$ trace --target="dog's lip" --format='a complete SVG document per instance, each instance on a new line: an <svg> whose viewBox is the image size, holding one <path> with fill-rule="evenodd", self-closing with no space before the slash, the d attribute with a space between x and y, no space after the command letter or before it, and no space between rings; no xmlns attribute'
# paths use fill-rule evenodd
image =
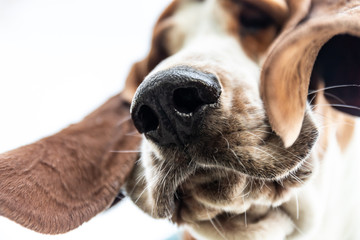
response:
<svg viewBox="0 0 360 240"><path fill-rule="evenodd" d="M183 205L182 190L180 190L183 184L190 180L192 177L196 176L196 171L200 169L221 169L227 171L235 171L234 169L229 169L225 167L219 166L211 166L204 164L196 163L191 167L192 171L188 171L187 174L180 179L172 178L167 179L167 181L163 181L163 184L155 187L161 190L153 192L154 196L153 196L156 201L152 214L153 217L158 218L165 218L169 219L174 222L181 224L183 221L181 217L181 213ZM236 171L239 174L243 174L241 171ZM168 176L177 175L169 173ZM254 177L249 175L248 175L250 177Z"/></svg>
<svg viewBox="0 0 360 240"><path fill-rule="evenodd" d="M153 210L152 216L158 218L165 218L169 219L173 222L179 224L185 223L181 216L182 211L184 206L183 194L187 194L182 192L183 184L189 181L192 177L197 176L196 171L200 169L204 169L204 166L201 164L195 164L194 170L188 173L187 176L183 178L175 184L171 181L174 179L169 179L168 181L164 181L164 185L155 186L159 189L166 189L169 191L156 191L157 195L153 198L157 199L157 203L154 207L154 212ZM218 166L206 166L207 169L219 169L227 171L231 171L234 172L235 170L224 167ZM243 174L251 178L256 178L256 177L248 175L238 171L235 172L238 174ZM169 186L173 186L170 191ZM271 180L270 178L265 180Z"/></svg>
<svg viewBox="0 0 360 240"><path fill-rule="evenodd" d="M161 178L167 181L161 180L159 184L153 187L155 188L152 194L155 202L154 208L152 214L153 217L160 218L166 218L171 219L176 212L176 202L178 198L177 193L178 188L186 181L188 180L190 176L194 174L197 168L196 164L192 161L188 160L184 155L183 158L180 162L178 158L176 167L171 166L169 169L162 169L166 174L166 176L162 176Z"/></svg>
<svg viewBox="0 0 360 240"><path fill-rule="evenodd" d="M172 182L173 178L163 182L168 186L172 186L171 191L162 192L157 190L158 195L154 196L154 199L157 199L157 203L154 207L154 211L152 214L153 217L170 219L174 223L180 224L184 222L181 216L181 212L183 208L184 198L186 194L184 188L184 184L190 181L193 182L191 178L198 176L197 171L203 169L201 170L210 169L217 169L221 168L217 166L215 167L210 167L204 168L199 164L193 163L192 167L189 167L193 170L187 172L186 176L183 176L180 181L175 184ZM166 189L165 185L160 185L155 187L158 189ZM201 184L209 181L202 182L201 180ZM229 169L224 169L227 171ZM197 184L200 184L198 181Z"/></svg>
<svg viewBox="0 0 360 240"><path fill-rule="evenodd" d="M185 153L182 149L175 149L175 155L173 153L173 149L168 149L163 152L162 156L174 156L172 159L166 159L166 167L161 169L159 168L157 172L164 172L162 179L156 187L156 191L153 191L153 197L156 201L154 208L154 217L165 218L170 218L176 213L176 192L179 186L187 180L200 169L217 169L226 170L246 175L251 178L265 180L274 180L278 181L285 178L290 174L303 165L310 156L310 152L317 138L317 129L310 124L302 129L303 134L290 149L283 149L279 144L280 140L276 135L272 135L267 139L267 143L271 145L275 144L281 151L282 159L275 159L269 158L273 162L270 164L278 164L279 167L274 170L270 168L263 167L263 169L259 169L253 165L258 160L258 164L261 168L261 163L267 164L263 159L251 159L254 155L247 153L244 147L244 151L238 153L245 153L243 157L248 157L244 163L234 161L241 159L241 155L234 159L233 152L208 152L212 145L211 142L202 142L203 148L196 145L188 146ZM225 161L213 161L217 156L222 157ZM245 167L246 164L251 166L248 168ZM159 161L164 163L164 159ZM285 160L287 165L283 165ZM301 154L293 155L300 152ZM201 152L205 155L200 155Z"/></svg>

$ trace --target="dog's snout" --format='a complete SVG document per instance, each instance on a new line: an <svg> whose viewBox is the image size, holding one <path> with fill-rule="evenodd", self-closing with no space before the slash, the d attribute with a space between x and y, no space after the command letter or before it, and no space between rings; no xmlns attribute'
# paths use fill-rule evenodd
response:
<svg viewBox="0 0 360 240"><path fill-rule="evenodd" d="M216 76L212 74L199 71L189 67L175 67L155 74L144 80L135 94L131 109L132 118L137 129L153 141L161 145L175 144L180 145L186 145L191 137L195 135L201 122L211 108L214 108L221 94L221 88L218 80Z"/></svg>

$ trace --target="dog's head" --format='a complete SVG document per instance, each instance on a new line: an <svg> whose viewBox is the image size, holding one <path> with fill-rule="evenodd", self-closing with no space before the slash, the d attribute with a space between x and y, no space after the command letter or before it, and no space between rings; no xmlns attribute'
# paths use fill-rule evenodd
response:
<svg viewBox="0 0 360 240"><path fill-rule="evenodd" d="M146 192L140 196L134 195L134 199L146 197L152 215L158 217L171 217L178 205L183 205L186 199L196 200L211 208L228 209L234 212L247 210L240 206L238 197L248 191L245 187L253 180L273 181L283 179L296 171L307 158L317 136L317 131L309 113L305 113L302 130L293 145L286 149L282 140L271 128L260 93L260 79L263 60L269 47L284 26L290 10L285 1L255 1L255 3L240 1L177 1L174 13L157 25L166 24L161 33L163 51L169 55L149 73L137 89L132 102L131 112L136 128L145 136L141 150L141 158ZM277 91L277 85L272 85L271 91ZM255 198L263 198L261 194L257 193ZM134 190L128 188L131 195ZM273 195L268 200L272 201Z"/></svg>
<svg viewBox="0 0 360 240"><path fill-rule="evenodd" d="M225 221L234 214L242 214L247 211L257 221L263 215L254 206L276 207L288 199L293 190L310 176L314 164L310 154L319 133L312 117L311 108L307 103L309 83L317 90L320 86L332 87L345 81L347 85L359 83L360 72L355 63L359 61L359 1L344 1L240 0L176 0L166 9L155 26L151 49L147 57L133 66L121 96L115 97L80 123L56 135L29 146L1 155L0 162L0 213L38 231L55 233L67 231L77 226L108 206L125 180L127 192L137 205L155 218L170 218L179 223L206 222L219 215ZM335 100L341 99L350 106L359 106L359 88L342 88L343 92L335 90ZM131 102L131 116L137 129L143 136L139 163L132 167L137 155L130 151L139 149L139 139L135 136L127 114ZM349 56L344 44L351 45L353 55L344 60L328 60L335 56ZM24 208L24 199L31 199L30 208ZM359 115L355 107L351 113ZM36 196L42 201L36 203ZM344 77L341 81L336 76Z"/></svg>
<svg viewBox="0 0 360 240"><path fill-rule="evenodd" d="M128 192L143 209L154 217L171 217L177 222L187 221L206 220L224 212L243 213L256 204L260 205L277 206L287 199L292 190L311 174L309 154L317 138L317 129L311 116L311 110L306 104L310 75L316 56L322 45L332 37L334 33L326 33L315 21L305 27L306 18L304 8L309 7L306 2L296 5L286 1L226 1L208 0L204 1L175 1L172 14L158 23L157 27L161 29L161 47L166 56L146 77L137 89L132 101L131 114L136 127L144 136L141 148L140 164L128 184ZM323 31L316 37L304 31ZM345 40L352 37L340 36ZM298 29L289 33L292 28Z"/></svg>

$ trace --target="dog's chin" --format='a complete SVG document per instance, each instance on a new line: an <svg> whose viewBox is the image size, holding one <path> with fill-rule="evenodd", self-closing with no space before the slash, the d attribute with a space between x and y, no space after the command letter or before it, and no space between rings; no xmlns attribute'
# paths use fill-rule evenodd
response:
<svg viewBox="0 0 360 240"><path fill-rule="evenodd" d="M256 177L247 175L241 172L220 168L213 167L205 168L200 167L191 175L180 184L172 195L173 203L173 211L170 218L174 222L178 224L192 224L195 222L212 221L212 219L222 220L243 217L248 218L248 224L252 219L258 221L269 212L272 208L277 207L289 200L292 195L301 184L309 178L311 174L312 159L310 157L305 163L296 170L287 172L283 177L276 180L272 179L260 179Z"/></svg>
<svg viewBox="0 0 360 240"><path fill-rule="evenodd" d="M218 136L210 136L211 133L203 134L204 138L196 139L186 147L180 147L175 145L163 146L158 146L150 141L145 141L143 145L141 171L135 175L144 177L139 196L134 196L136 203L146 190L147 200L141 202L149 207L141 207L153 217L158 218L167 218L179 223L186 222L208 220L223 213L242 214L255 205L274 207L278 206L288 199L293 191L311 175L313 164L309 163L312 159L309 154L317 138L317 130L310 117L306 114L302 130L299 137L293 146L285 149L281 140L276 134L267 131L267 136L252 144L238 146L238 142L231 140L236 138L222 133Z"/></svg>

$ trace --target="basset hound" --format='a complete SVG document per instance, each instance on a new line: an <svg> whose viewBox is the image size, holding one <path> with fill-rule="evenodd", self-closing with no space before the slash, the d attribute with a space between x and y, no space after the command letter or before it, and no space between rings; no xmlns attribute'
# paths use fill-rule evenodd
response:
<svg viewBox="0 0 360 240"><path fill-rule="evenodd" d="M70 231L112 205L120 192L130 197L139 208L154 218L165 218L185 228L184 239L360 239L360 213L358 187L359 155L350 154L359 147L359 139L355 137L360 109L360 0L174 0L162 14L155 26L150 51L144 59L134 64L127 78L124 90L112 98L80 122L37 142L0 155L0 214L38 232L56 234Z"/></svg>

